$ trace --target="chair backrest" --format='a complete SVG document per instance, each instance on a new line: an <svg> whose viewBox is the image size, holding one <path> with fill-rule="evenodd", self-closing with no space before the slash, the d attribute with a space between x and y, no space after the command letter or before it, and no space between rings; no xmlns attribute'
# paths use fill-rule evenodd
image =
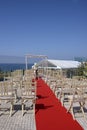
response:
<svg viewBox="0 0 87 130"><path fill-rule="evenodd" d="M4 81L2 84L2 89L3 87L2 91L3 89L3 95L6 96L10 96L8 95L13 96L14 94L13 85L11 81Z"/></svg>
<svg viewBox="0 0 87 130"><path fill-rule="evenodd" d="M25 70L24 75L24 80L29 80L33 78L35 78L33 69L28 69L30 70Z"/></svg>
<svg viewBox="0 0 87 130"><path fill-rule="evenodd" d="M23 70L19 69L21 70L16 70L12 72L11 71L11 76L14 77L19 76L23 76Z"/></svg>
<svg viewBox="0 0 87 130"><path fill-rule="evenodd" d="M3 96L4 95L4 91L3 82L1 80L0 85L0 96Z"/></svg>
<svg viewBox="0 0 87 130"><path fill-rule="evenodd" d="M28 95L26 96L33 95L35 96L36 94L36 81L33 82L32 80L25 80L24 82L23 80L22 89L22 95Z"/></svg>

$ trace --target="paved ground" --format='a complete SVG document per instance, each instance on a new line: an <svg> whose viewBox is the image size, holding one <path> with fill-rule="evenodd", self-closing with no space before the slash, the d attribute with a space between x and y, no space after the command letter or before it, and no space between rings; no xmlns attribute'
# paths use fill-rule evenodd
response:
<svg viewBox="0 0 87 130"><path fill-rule="evenodd" d="M26 106L27 112L23 115L25 116L22 116L21 105L21 101L19 98L15 104L14 102L14 107L13 114L10 118L9 111L9 110L6 111L2 109L1 111L0 109L0 130L36 130L35 116L34 113L31 112L31 110L28 110L28 107L32 105L31 103L27 103ZM2 105L1 103L0 108L2 107L5 108L9 108L10 104L11 103L2 102Z"/></svg>
<svg viewBox="0 0 87 130"><path fill-rule="evenodd" d="M79 124L83 127L84 130L87 130L87 101L84 108L85 115L85 119L81 111L79 112L75 109L80 109L78 106L77 108L78 104L75 104L74 110L75 112L75 118ZM65 104L66 110L69 106L69 104Z"/></svg>

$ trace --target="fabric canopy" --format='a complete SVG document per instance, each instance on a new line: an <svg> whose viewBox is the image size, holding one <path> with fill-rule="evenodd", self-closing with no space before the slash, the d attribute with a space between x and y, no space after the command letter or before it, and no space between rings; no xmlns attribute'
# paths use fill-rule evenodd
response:
<svg viewBox="0 0 87 130"><path fill-rule="evenodd" d="M59 69L66 69L73 68L77 68L82 64L80 62L71 60L58 60L46 59L48 60L44 60L36 64L40 67L45 67Z"/></svg>

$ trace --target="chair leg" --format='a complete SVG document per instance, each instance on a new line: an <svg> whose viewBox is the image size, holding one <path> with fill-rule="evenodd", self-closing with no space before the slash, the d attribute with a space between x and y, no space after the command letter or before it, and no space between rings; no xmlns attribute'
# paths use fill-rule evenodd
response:
<svg viewBox="0 0 87 130"><path fill-rule="evenodd" d="M34 99L33 102L33 113L35 113L35 107L36 99Z"/></svg>
<svg viewBox="0 0 87 130"><path fill-rule="evenodd" d="M74 116L73 106L71 107L71 111L73 119L74 121L75 119L75 114Z"/></svg>
<svg viewBox="0 0 87 130"><path fill-rule="evenodd" d="M81 109L82 112L85 119L85 114L83 108L83 104L82 106L81 102L79 102Z"/></svg>
<svg viewBox="0 0 87 130"><path fill-rule="evenodd" d="M72 116L75 121L75 118L73 108L73 101L71 101L69 109L66 111L69 112L71 111Z"/></svg>
<svg viewBox="0 0 87 130"><path fill-rule="evenodd" d="M17 101L17 90L15 90L15 104Z"/></svg>
<svg viewBox="0 0 87 130"><path fill-rule="evenodd" d="M24 101L22 99L22 117L24 113Z"/></svg>
<svg viewBox="0 0 87 130"><path fill-rule="evenodd" d="M12 116L13 105L13 101L11 101L11 105L10 112L10 116Z"/></svg>

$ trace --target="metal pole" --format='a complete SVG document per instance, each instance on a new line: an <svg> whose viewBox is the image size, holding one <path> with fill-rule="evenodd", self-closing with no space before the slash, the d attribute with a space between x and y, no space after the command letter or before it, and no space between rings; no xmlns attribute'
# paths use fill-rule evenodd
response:
<svg viewBox="0 0 87 130"><path fill-rule="evenodd" d="M26 71L28 69L27 62L27 55L25 58L26 66Z"/></svg>

